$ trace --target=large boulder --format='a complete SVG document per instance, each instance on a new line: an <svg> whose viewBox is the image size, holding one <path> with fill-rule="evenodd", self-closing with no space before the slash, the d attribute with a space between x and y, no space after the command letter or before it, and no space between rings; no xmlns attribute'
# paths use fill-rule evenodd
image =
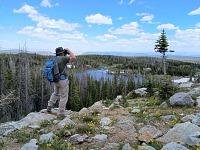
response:
<svg viewBox="0 0 200 150"><path fill-rule="evenodd" d="M15 130L16 129L20 129L27 126L35 126L39 125L42 121L47 120L49 121L56 118L57 116L50 114L38 112L33 112L29 114L24 118L20 120L15 122L11 122L5 123L1 125L0 126L0 137L6 135L11 132Z"/></svg>
<svg viewBox="0 0 200 150"><path fill-rule="evenodd" d="M145 96L147 94L146 90L148 89L146 88L138 88L140 89L136 89L135 92L137 94L141 96Z"/></svg>
<svg viewBox="0 0 200 150"><path fill-rule="evenodd" d="M180 93L177 93L172 96L171 96L169 100L171 105L174 106L193 106L194 105L194 101L192 100L191 95L190 97L187 93L183 92L178 92Z"/></svg>
<svg viewBox="0 0 200 150"><path fill-rule="evenodd" d="M167 144L160 150L190 150L188 149L184 146L175 142L171 142Z"/></svg>
<svg viewBox="0 0 200 150"><path fill-rule="evenodd" d="M184 122L186 123L179 123L177 124L164 135L163 136L156 139L158 141L162 141L164 143L176 142L182 144L186 144L191 145L191 138L189 138L189 137L197 132L200 132L200 128L196 125L189 122Z"/></svg>

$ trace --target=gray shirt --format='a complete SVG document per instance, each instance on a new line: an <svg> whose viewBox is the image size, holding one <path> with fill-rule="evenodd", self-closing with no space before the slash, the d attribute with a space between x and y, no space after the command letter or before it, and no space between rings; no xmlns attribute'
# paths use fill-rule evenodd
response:
<svg viewBox="0 0 200 150"><path fill-rule="evenodd" d="M63 74L67 75L67 71L66 66L68 62L69 64L70 57L68 56L60 56L58 60L59 71L62 75Z"/></svg>

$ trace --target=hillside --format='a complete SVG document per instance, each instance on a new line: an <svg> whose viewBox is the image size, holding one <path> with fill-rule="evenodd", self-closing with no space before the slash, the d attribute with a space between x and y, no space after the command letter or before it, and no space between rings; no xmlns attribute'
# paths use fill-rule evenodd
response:
<svg viewBox="0 0 200 150"><path fill-rule="evenodd" d="M67 104L67 108L73 111L79 111L81 108L90 106L96 102L103 99L113 99L118 95L126 95L134 89L147 86L144 82L139 82L133 77L140 76L140 78L144 78L150 82L154 82L151 88L159 88L161 83L160 83L163 79L162 59L153 57L128 57L104 55L79 55L73 65L76 67L69 70L70 88L69 99L69 103ZM43 69L45 65L45 61L52 56L47 56L35 54L30 54L26 52L15 54L0 54L0 123L20 119L31 112L40 110L46 108L52 90L52 86L43 76ZM200 64L171 60L166 61L168 77L174 78L179 76L194 77L200 68ZM115 73L109 80L103 80L103 77L99 80L90 77L90 76L84 72L89 69L96 70L100 69L104 66L106 67L111 71ZM125 72L122 79L120 72ZM82 74L81 78L76 75L76 73ZM196 76L198 83L198 76Z"/></svg>
<svg viewBox="0 0 200 150"><path fill-rule="evenodd" d="M146 149L149 150L179 150L177 149L185 150L189 149L194 150L198 149L200 144L199 131L200 133L199 112L199 105L200 86L197 84L187 89L187 93L183 88L178 92L186 93L187 101L184 97L181 102L185 101L186 105L173 106L171 103L167 105L165 104L160 105L159 99L155 97L148 97L144 95L144 91L140 93L137 97L130 99L125 99L120 96L110 103L109 101L99 101L87 108L83 108L79 111L66 111L66 117L62 120L56 116L57 109L55 108L52 114L47 114L44 108L39 112L33 112L29 114L21 120L16 122L5 123L0 125L1 135L6 135L0 138L0 148L3 150L20 150L30 150L31 148L34 150L81 150L79 149L86 150L92 149L99 150L131 150L129 149L142 150ZM197 103L195 106L193 100L189 102L191 97ZM31 139L31 143L27 144L30 141Z"/></svg>

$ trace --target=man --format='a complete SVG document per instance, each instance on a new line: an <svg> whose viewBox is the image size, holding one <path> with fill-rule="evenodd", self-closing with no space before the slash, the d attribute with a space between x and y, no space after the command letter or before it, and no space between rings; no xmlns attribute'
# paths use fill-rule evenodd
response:
<svg viewBox="0 0 200 150"><path fill-rule="evenodd" d="M59 98L59 110L58 114L60 118L64 118L65 117L65 113L66 105L68 100L69 86L69 82L67 74L67 63L69 63L73 62L76 58L73 52L68 48L63 49L62 47L59 47L55 49L56 53L55 52L56 56L60 56L58 60L58 65L60 74L60 79L58 82L54 82L54 91L51 96L49 102L48 100L47 112L51 113L51 109L57 101ZM67 54L70 56L65 56Z"/></svg>

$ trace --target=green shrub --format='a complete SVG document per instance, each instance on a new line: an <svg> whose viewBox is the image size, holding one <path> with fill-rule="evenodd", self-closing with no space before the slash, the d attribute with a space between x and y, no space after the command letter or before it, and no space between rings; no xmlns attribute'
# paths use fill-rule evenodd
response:
<svg viewBox="0 0 200 150"><path fill-rule="evenodd" d="M51 123L52 122L48 120L44 120L40 123L40 127L44 128L50 125Z"/></svg>

